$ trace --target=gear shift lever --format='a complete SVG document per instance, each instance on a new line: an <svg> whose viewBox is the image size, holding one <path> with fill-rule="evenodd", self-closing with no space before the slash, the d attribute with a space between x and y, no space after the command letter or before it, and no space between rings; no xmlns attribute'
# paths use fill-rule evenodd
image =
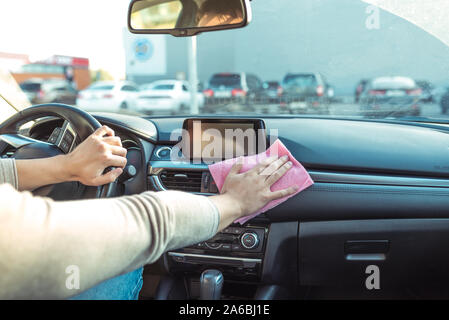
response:
<svg viewBox="0 0 449 320"><path fill-rule="evenodd" d="M200 280L200 300L220 300L224 279L222 274L219 270L209 269L204 271L201 275Z"/></svg>

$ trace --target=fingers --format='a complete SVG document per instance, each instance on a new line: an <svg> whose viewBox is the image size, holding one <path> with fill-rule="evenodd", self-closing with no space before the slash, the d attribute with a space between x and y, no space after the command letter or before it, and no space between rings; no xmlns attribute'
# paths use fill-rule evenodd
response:
<svg viewBox="0 0 449 320"><path fill-rule="evenodd" d="M122 157L126 157L127 153L127 149L124 148L120 146L109 146L109 148L111 151L113 155L121 156Z"/></svg>
<svg viewBox="0 0 449 320"><path fill-rule="evenodd" d="M284 176L286 172L292 168L292 164L289 160L289 162L285 162L281 167L276 169L272 174L267 177L266 181L268 184L270 186L276 182L283 176Z"/></svg>
<svg viewBox="0 0 449 320"><path fill-rule="evenodd" d="M123 173L123 169L120 168L116 168L96 178L92 181L92 186L97 186L104 185L110 183L114 181Z"/></svg>
<svg viewBox="0 0 449 320"><path fill-rule="evenodd" d="M288 161L288 156L284 156L280 158L273 162L263 170L263 171L259 174L268 178L269 177L274 173Z"/></svg>
<svg viewBox="0 0 449 320"><path fill-rule="evenodd" d="M295 185L295 187L289 187L289 188L277 191L271 192L269 196L269 200L271 201L286 197L292 195L299 190L298 189Z"/></svg>
<svg viewBox="0 0 449 320"><path fill-rule="evenodd" d="M126 166L127 160L126 158L121 156L111 155L106 158L105 166L108 167L114 167L123 168Z"/></svg>
<svg viewBox="0 0 449 320"><path fill-rule="evenodd" d="M275 156L273 156L264 159L251 170L248 172L253 173L260 174L264 169L279 158Z"/></svg>
<svg viewBox="0 0 449 320"><path fill-rule="evenodd" d="M116 136L114 136L114 131L110 128L106 126L102 126L102 127L95 131L94 135L98 137L101 137L100 143L104 145L105 143L107 147L103 150L110 150L113 155L121 156L122 157L126 157L127 151L126 149L122 147L122 143L120 137ZM104 137L102 136L107 135Z"/></svg>
<svg viewBox="0 0 449 320"><path fill-rule="evenodd" d="M103 125L103 126L96 130L93 134L93 135L101 137L106 136L104 135L110 136L114 136L114 131L110 128L107 126Z"/></svg>
<svg viewBox="0 0 449 320"><path fill-rule="evenodd" d="M117 146L122 147L122 143L120 137L116 136L107 136L102 139L103 141L111 145L113 145Z"/></svg>

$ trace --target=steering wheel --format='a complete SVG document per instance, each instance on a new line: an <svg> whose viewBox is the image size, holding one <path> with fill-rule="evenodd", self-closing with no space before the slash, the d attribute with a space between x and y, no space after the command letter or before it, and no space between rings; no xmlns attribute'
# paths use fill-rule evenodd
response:
<svg viewBox="0 0 449 320"><path fill-rule="evenodd" d="M0 158L5 155L6 146L9 145L16 149L11 157L17 159L32 159L53 157L61 154L68 153L75 144L75 141L83 141L88 137L102 125L92 116L88 113L75 107L63 104L50 103L33 106L19 112L8 119L0 125ZM71 200L89 198L99 198L108 197L115 194L116 190L116 184L115 182L99 187L87 187L78 182L67 182L38 188L32 192L36 195L50 197L56 200ZM53 133L48 142L44 142L20 135L19 130L22 125L30 121L47 116L51 116L60 118L64 120L63 127Z"/></svg>

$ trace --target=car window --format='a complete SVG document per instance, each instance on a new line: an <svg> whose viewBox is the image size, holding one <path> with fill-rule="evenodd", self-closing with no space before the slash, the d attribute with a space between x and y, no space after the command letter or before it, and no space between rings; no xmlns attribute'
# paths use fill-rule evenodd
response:
<svg viewBox="0 0 449 320"><path fill-rule="evenodd" d="M137 88L134 87L129 85L124 85L121 90L124 91L130 92L134 92L138 91Z"/></svg>
<svg viewBox="0 0 449 320"><path fill-rule="evenodd" d="M174 90L174 84L161 84L160 85L156 85L150 89L154 90Z"/></svg>
<svg viewBox="0 0 449 320"><path fill-rule="evenodd" d="M97 85L90 87L89 90L99 91L100 90L113 90L114 86L115 85Z"/></svg>
<svg viewBox="0 0 449 320"><path fill-rule="evenodd" d="M182 108L159 110L161 115L238 115L302 116L368 119L388 117L408 121L412 118L449 121L449 37L448 28L449 2L416 0L399 1L377 0L313 0L251 1L252 21L246 28L200 34L196 40L162 35L133 34L128 31L126 15L130 0L97 0L89 2L88 14L84 5L78 6L67 0L23 0L0 2L0 12L8 12L0 20L0 28L9 32L3 32L0 54L0 69L5 70L16 80L25 96L32 100L40 84L50 78L61 79L77 91L108 91L121 87L124 81L135 84L140 90L174 90L174 85L161 81L188 82L189 86L181 87L184 92L190 87L201 88L195 99L188 99ZM110 111L145 116L154 112L142 100L140 106L128 104L127 108L112 107ZM88 92L79 96L89 100L89 105L94 110L104 108L98 94ZM159 7L169 13L180 12L179 1ZM382 87L405 89L404 94L384 93ZM377 104L361 97L374 94L378 97ZM108 15L101 15L101 29L98 18L107 6ZM167 21L150 21L156 25L164 26ZM388 96L384 104L378 104L382 95ZM200 9L205 0L194 0ZM56 29L54 25L65 25Z"/></svg>
<svg viewBox="0 0 449 320"><path fill-rule="evenodd" d="M315 86L317 83L316 77L313 75L303 74L305 75L290 75L286 76L282 84L286 87L308 87Z"/></svg>
<svg viewBox="0 0 449 320"><path fill-rule="evenodd" d="M218 88L222 87L229 88L237 88L241 86L241 76L236 74L224 74L220 75L214 75L211 79L209 83L211 88Z"/></svg>
<svg viewBox="0 0 449 320"><path fill-rule="evenodd" d="M277 82L265 82L263 85L264 89L278 89L278 88L280 84Z"/></svg>
<svg viewBox="0 0 449 320"><path fill-rule="evenodd" d="M36 92L40 90L41 88L41 84L39 83L22 83L21 82L20 87L23 91Z"/></svg>
<svg viewBox="0 0 449 320"><path fill-rule="evenodd" d="M54 90L57 91L69 91L69 88L64 86L65 87L55 87Z"/></svg>

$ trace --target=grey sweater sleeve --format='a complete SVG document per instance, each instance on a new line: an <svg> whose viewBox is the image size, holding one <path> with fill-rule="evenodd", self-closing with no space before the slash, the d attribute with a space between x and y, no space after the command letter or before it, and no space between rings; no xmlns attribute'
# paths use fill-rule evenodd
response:
<svg viewBox="0 0 449 320"><path fill-rule="evenodd" d="M210 200L205 197L174 191L156 193L148 192L138 195L118 198L62 202L55 202L47 198L34 197L31 193L15 191L9 184L2 184L0 188L0 274L0 298L64 298L73 296L105 280L155 261L167 250L183 247L211 238L217 231L220 218L218 210ZM74 272L79 272L79 289L68 284Z"/></svg>
<svg viewBox="0 0 449 320"><path fill-rule="evenodd" d="M17 170L14 159L0 159L0 184L7 183L11 184L14 188L18 189L18 179Z"/></svg>

